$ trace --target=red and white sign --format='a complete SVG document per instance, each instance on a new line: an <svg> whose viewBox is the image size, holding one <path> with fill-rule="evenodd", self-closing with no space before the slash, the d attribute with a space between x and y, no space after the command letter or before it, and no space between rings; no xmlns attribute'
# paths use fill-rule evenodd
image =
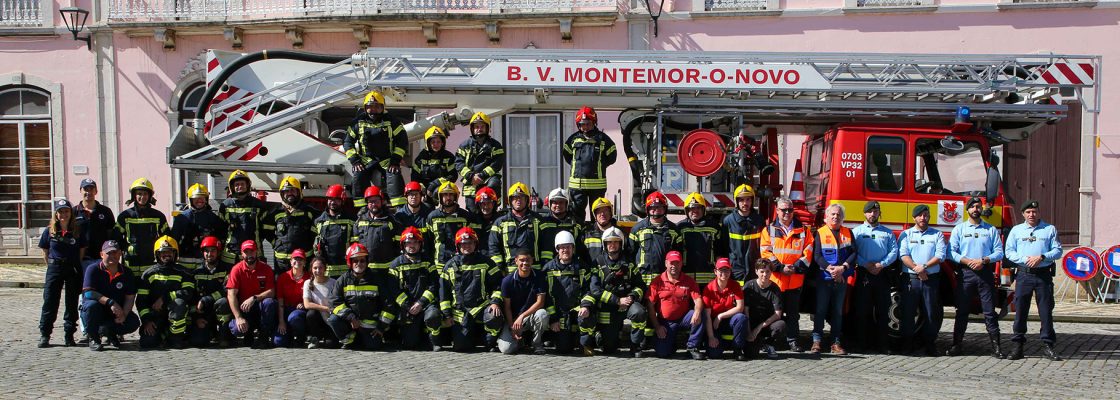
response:
<svg viewBox="0 0 1120 400"><path fill-rule="evenodd" d="M606 63L525 62L494 62L486 66L475 76L473 83L479 85L504 86L570 87L601 88L652 89L656 88L689 90L702 89L731 90L793 89L806 90L822 90L831 88L831 84L812 66L784 64L741 64L725 63L703 64Z"/></svg>
<svg viewBox="0 0 1120 400"><path fill-rule="evenodd" d="M1040 79L1046 83L1053 84L1076 85L1093 85L1095 81L1093 64L1088 63L1056 63L1047 68L1041 75Z"/></svg>
<svg viewBox="0 0 1120 400"><path fill-rule="evenodd" d="M732 208L736 206L735 201L731 193L701 193L709 203L710 207ZM689 193L664 193L672 208L683 208L685 205L684 201L688 197Z"/></svg>

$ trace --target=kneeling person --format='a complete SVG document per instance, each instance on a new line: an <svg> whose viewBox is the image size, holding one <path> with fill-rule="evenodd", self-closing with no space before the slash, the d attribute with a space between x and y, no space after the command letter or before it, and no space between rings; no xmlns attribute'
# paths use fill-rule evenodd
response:
<svg viewBox="0 0 1120 400"><path fill-rule="evenodd" d="M515 255L516 272L502 279L501 290L504 306L504 314L510 316L498 339L499 350L505 354L514 354L519 350L524 331L533 331L532 344L536 355L542 355L546 353L543 342L543 335L549 324L549 314L544 308L547 290L544 275L533 268L534 260L530 249L518 249Z"/></svg>
<svg viewBox="0 0 1120 400"><path fill-rule="evenodd" d="M269 348L272 344L273 336L277 323L277 304L274 298L275 290L275 279L273 270L257 256L257 244L251 240L246 240L240 245L241 260L232 268L226 283L227 300L234 318L229 324L230 333L236 337L244 337L245 343L260 348ZM254 332L256 340L254 345Z"/></svg>
<svg viewBox="0 0 1120 400"><path fill-rule="evenodd" d="M117 241L109 240L102 244L100 261L90 263L85 269L83 288L83 300L80 313L83 324L89 337L89 348L94 351L100 351L104 348L101 339L105 338L115 347L120 348L118 337L137 331L141 323L137 315L131 312L137 292L136 282L130 270L121 265L122 250Z"/></svg>
<svg viewBox="0 0 1120 400"><path fill-rule="evenodd" d="M731 261L727 258L721 258L716 261L715 268L715 278L706 287L702 296L704 307L705 328L708 338L708 346L707 353L709 357L720 358L725 348L729 347L733 349L736 359L744 360L742 352L747 339L747 316L744 312L744 296L742 288L732 277Z"/></svg>
<svg viewBox="0 0 1120 400"><path fill-rule="evenodd" d="M645 338L644 334L648 313L641 301L644 293L644 285L640 274L636 266L623 256L623 242L625 237L620 229L612 227L605 230L600 240L607 252L597 261L598 267L590 273L588 280L588 292L581 300L581 306L577 316L581 334L580 340L585 356L590 356L597 341L604 353L609 354L617 351L624 318L631 320L630 351L636 359L642 357L641 345Z"/></svg>
<svg viewBox="0 0 1120 400"><path fill-rule="evenodd" d="M145 271L141 277L138 287L138 297L137 301L140 319L144 323L140 333L140 345L144 348L155 348L166 342L169 346L179 348L185 347L190 308L197 296L192 274L177 263L178 246L174 239L166 235L161 237L155 242L154 251L157 263Z"/></svg>
<svg viewBox="0 0 1120 400"><path fill-rule="evenodd" d="M384 344L383 334L396 318L395 291L396 282L386 279L387 275L375 274L370 271L368 260L369 253L363 245L354 242L347 251L345 259L350 269L337 279L331 303L332 314L327 323L345 347L352 349L379 350Z"/></svg>
<svg viewBox="0 0 1120 400"><path fill-rule="evenodd" d="M656 355L663 358L671 356L675 350L675 337L678 330L685 329L690 331L686 349L693 359L700 360L704 358L697 348L705 328L702 316L703 304L698 286L694 279L682 273L682 255L676 251L671 251L665 256L666 270L652 280L648 297L649 303L649 318L656 335L654 344Z"/></svg>
<svg viewBox="0 0 1120 400"><path fill-rule="evenodd" d="M403 253L390 263L390 269L399 280L400 293L395 300L402 312L399 322L402 345L404 349L428 348L432 350L440 350L427 339L429 335L439 333L442 316L436 304L436 294L438 290L438 276L431 262L425 259L422 252L424 243L421 231L415 227L408 227L401 233L400 242Z"/></svg>
<svg viewBox="0 0 1120 400"><path fill-rule="evenodd" d="M765 350L768 358L777 359L775 345L785 338L786 324L782 318L783 312L782 293L776 284L771 281L771 264L769 260L761 259L756 262L754 268L757 278L747 282L744 288L744 293L748 314L749 328L747 349L746 354L748 358L757 354L761 349Z"/></svg>
<svg viewBox="0 0 1120 400"><path fill-rule="evenodd" d="M505 324L501 308L503 301L501 291L502 270L493 261L477 251L478 239L474 230L469 227L463 227L456 232L454 240L459 252L447 261L440 279L439 290L440 309L445 321L443 326L452 326L453 351L464 352L474 350L480 326L485 330L485 345L488 349L497 350L496 337Z"/></svg>

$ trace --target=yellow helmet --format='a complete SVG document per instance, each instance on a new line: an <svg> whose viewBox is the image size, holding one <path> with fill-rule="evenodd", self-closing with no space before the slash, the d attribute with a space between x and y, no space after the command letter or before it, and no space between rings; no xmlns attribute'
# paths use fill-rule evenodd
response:
<svg viewBox="0 0 1120 400"><path fill-rule="evenodd" d="M199 183L195 183L188 189L187 194L187 199L192 199L200 197L209 197L210 193L205 185Z"/></svg>
<svg viewBox="0 0 1120 400"><path fill-rule="evenodd" d="M292 176L286 176L281 182L279 186L279 191L283 191L287 189L295 189L298 191L302 191L301 184L299 180Z"/></svg>
<svg viewBox="0 0 1120 400"><path fill-rule="evenodd" d="M425 132L424 137L426 143L429 140L433 137L438 135L446 140L447 135L443 129L437 126L432 126Z"/></svg>
<svg viewBox="0 0 1120 400"><path fill-rule="evenodd" d="M449 181L445 181L439 186L437 190L437 194L440 195L448 193L453 194L457 196L459 195L459 190L457 186L453 182Z"/></svg>
<svg viewBox="0 0 1120 400"><path fill-rule="evenodd" d="M690 208L694 206L700 206L705 208L710 207L709 203L704 197L704 196L697 192L693 192L685 199L685 209Z"/></svg>
<svg viewBox="0 0 1120 400"><path fill-rule="evenodd" d="M482 122L489 126L491 125L491 120L485 113L481 112L477 112L471 116L469 125L472 125L477 122Z"/></svg>
<svg viewBox="0 0 1120 400"><path fill-rule="evenodd" d="M378 91L370 91L365 97L363 103L363 107L367 106L374 102L375 102L384 106L386 104L383 95Z"/></svg>
<svg viewBox="0 0 1120 400"><path fill-rule="evenodd" d="M613 203L606 198L599 198L594 201L592 205L592 210L593 212L602 207L607 207L613 209Z"/></svg>
<svg viewBox="0 0 1120 400"><path fill-rule="evenodd" d="M528 186L521 182L517 182L510 186L507 195L507 197L511 198L517 196L529 196L529 192Z"/></svg>
<svg viewBox="0 0 1120 400"><path fill-rule="evenodd" d="M746 184L742 184L736 188L734 192L734 198L746 197L750 197L752 198L756 196L754 189L750 185Z"/></svg>
<svg viewBox="0 0 1120 400"><path fill-rule="evenodd" d="M147 190L154 195L154 187L152 183L146 178L141 177L133 181L130 187L130 193L133 193L137 190L143 189Z"/></svg>
<svg viewBox="0 0 1120 400"><path fill-rule="evenodd" d="M239 179L243 179L247 181L247 182L251 182L249 176L245 171L241 170L236 170L230 174L227 180L227 184L231 186L234 181Z"/></svg>
<svg viewBox="0 0 1120 400"><path fill-rule="evenodd" d="M154 245L154 253L158 258L158 253L162 250L170 249L178 253L179 250L177 241L173 238L167 235L164 235L157 239Z"/></svg>

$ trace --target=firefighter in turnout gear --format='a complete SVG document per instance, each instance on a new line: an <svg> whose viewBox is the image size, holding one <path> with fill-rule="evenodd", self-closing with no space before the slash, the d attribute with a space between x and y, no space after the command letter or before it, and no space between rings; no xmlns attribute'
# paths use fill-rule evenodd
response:
<svg viewBox="0 0 1120 400"><path fill-rule="evenodd" d="M483 186L489 187L497 192L502 188L502 174L506 161L505 151L501 144L491 137L491 120L486 114L479 112L473 115L470 121L470 127L471 137L462 142L456 153L455 168L463 183L463 193L466 197L467 208L472 211L477 211L474 202L474 193Z"/></svg>
<svg viewBox="0 0 1120 400"><path fill-rule="evenodd" d="M155 263L154 255L149 251L159 237L170 233L165 215L160 211L153 208L156 203L154 196L154 186L147 178L138 178L130 185L130 192L131 198L125 203L132 206L121 212L117 218L117 235L120 241L127 244L127 250L124 259L127 266L134 276L140 276L143 271Z"/></svg>
<svg viewBox="0 0 1120 400"><path fill-rule="evenodd" d="M331 301L332 314L328 319L327 323L343 345L350 349L380 350L384 343L383 335L396 318L397 308L397 281L388 274L372 274L368 267L368 250L359 243L354 243L346 250L346 262L350 269L337 279Z"/></svg>
<svg viewBox="0 0 1120 400"><path fill-rule="evenodd" d="M568 183L571 193L571 207L572 219L580 223L585 222L585 209L591 199L598 199L605 195L607 186L606 171L609 166L615 163L617 156L616 145L611 138L597 128L597 113L591 107L583 107L576 113L575 120L578 131L570 135L564 143L561 154L565 163L570 165L571 172Z"/></svg>
<svg viewBox="0 0 1120 400"><path fill-rule="evenodd" d="M176 240L182 250L179 260L180 264L187 268L192 269L198 267L202 262L201 240L207 236L226 237L228 233L228 225L212 208L209 203L210 192L204 185L196 183L187 190L188 203L182 210L173 212L173 222L170 235Z"/></svg>
<svg viewBox="0 0 1120 400"><path fill-rule="evenodd" d="M221 202L219 208L219 214L229 225L228 235L225 239L225 246L222 256L222 261L231 264L238 261L240 252L239 245L247 240L253 240L256 244L271 236L271 230L267 227L265 222L269 207L265 202L252 195L251 181L247 173L238 169L229 175L228 180L230 196Z"/></svg>
<svg viewBox="0 0 1120 400"><path fill-rule="evenodd" d="M405 194L406 204L402 207L397 207L394 216L398 222L405 226L411 226L419 228L423 234L425 230L425 222L432 209L424 200L424 191L422 185L416 181L412 181L405 185Z"/></svg>
<svg viewBox="0 0 1120 400"><path fill-rule="evenodd" d="M564 354L572 352L578 342L578 334L577 313L583 296L587 291L587 279L591 268L577 256L575 236L569 231L560 231L555 238L555 257L543 266L542 271L546 274L548 287L548 300L546 309L550 315L551 324L550 329L555 335L555 347L559 353Z"/></svg>
<svg viewBox="0 0 1120 400"><path fill-rule="evenodd" d="M736 280L741 286L754 277L753 268L759 256L760 249L759 242L761 231L765 226L764 218L753 210L753 203L755 196L753 188L745 183L735 189L734 193L736 209L723 218L723 238L732 269L732 279Z"/></svg>
<svg viewBox="0 0 1120 400"><path fill-rule="evenodd" d="M348 269L346 263L345 256L353 237L355 217L343 211L344 189L340 184L329 187L326 193L327 201L327 209L314 221L315 225L313 229L316 234L314 244L315 254L326 262L327 268L327 275L333 278L341 275Z"/></svg>
<svg viewBox="0 0 1120 400"><path fill-rule="evenodd" d="M685 199L685 206L687 218L678 225L682 243L683 266L681 272L695 278L697 274L701 273L705 274L703 282L711 281L706 275L714 269L715 259L726 254L726 242L723 238L723 229L719 222L707 215L707 209L710 205L706 199L698 192L693 192Z"/></svg>
<svg viewBox="0 0 1120 400"><path fill-rule="evenodd" d="M605 256L596 261L598 265L588 275L588 291L582 298L577 316L581 334L580 340L584 355L593 355L592 350L597 344L606 355L617 351L624 318L631 320L630 351L635 358L642 357L641 346L645 338L645 331L648 313L641 300L644 296L646 286L633 263L623 255L624 234L617 228L611 228L605 231L601 239L606 250Z"/></svg>
<svg viewBox="0 0 1120 400"><path fill-rule="evenodd" d="M605 249L602 244L601 237L606 230L618 226L617 221L614 216L614 206L607 198L600 198L595 200L592 206L592 221L588 223L583 231L581 240L582 246L578 246L577 249L583 252L580 258L587 262L592 263L606 255ZM625 258L632 259L633 255L633 248L628 238L624 238L624 242L622 251Z"/></svg>
<svg viewBox="0 0 1120 400"><path fill-rule="evenodd" d="M145 270L139 282L137 294L137 306L142 324L140 331L140 344L142 348L154 348L166 343L169 347L182 348L187 344L186 339L191 307L197 299L196 287L192 274L177 263L178 245L172 237L164 235L153 244L153 253L157 259L156 264Z"/></svg>
<svg viewBox="0 0 1120 400"><path fill-rule="evenodd" d="M282 203L267 219L267 224L273 228L274 236L273 246L274 252L274 272L277 276L290 270L291 266L290 253L297 249L311 249L315 241L314 222L319 212L309 205L303 202L301 183L294 177L288 176L280 183L280 192Z"/></svg>
<svg viewBox="0 0 1120 400"><path fill-rule="evenodd" d="M438 190L440 207L430 213L424 223L428 252L432 256L433 263L437 270L442 270L445 263L457 253L455 243L456 239L455 235L461 228L476 225L473 215L458 206L458 189L453 182L445 182Z"/></svg>
<svg viewBox="0 0 1120 400"><path fill-rule="evenodd" d="M372 184L385 187L393 205L398 206L404 204L403 191L404 182L401 172L401 162L407 151L407 134L400 122L385 112L385 100L381 92L371 91L363 100L363 109L350 125L343 143L343 148L354 172L351 190L355 207L362 208L366 204L363 195L366 188Z"/></svg>
<svg viewBox="0 0 1120 400"><path fill-rule="evenodd" d="M438 290L438 274L431 262L423 257L423 235L417 227L406 227L400 236L400 245L403 253L391 262L390 269L397 278L400 291L395 301L400 312L400 334L403 349L438 349L435 344L425 339L438 332L443 319L437 304L436 297Z"/></svg>
<svg viewBox="0 0 1120 400"><path fill-rule="evenodd" d="M221 261L220 257L222 247L218 238L214 236L207 236L201 240L200 246L202 254L201 264L193 270L193 277L199 297L193 315L194 324L190 329L190 345L197 347L206 347L216 336L223 347L228 347L231 334L227 325L232 317L226 294L226 282L231 266Z"/></svg>
<svg viewBox="0 0 1120 400"><path fill-rule="evenodd" d="M524 183L518 182L510 186L507 196L509 203L509 211L496 220L491 229L489 243L490 259L505 271L511 273L517 269L514 263L515 250L523 248L531 251L534 259L538 259L539 250L537 238L541 228L541 219L537 213L529 209L529 189Z"/></svg>
<svg viewBox="0 0 1120 400"><path fill-rule="evenodd" d="M477 251L477 236L471 227L463 227L456 232L454 238L458 254L449 260L443 269L439 283L439 307L444 319L444 325L450 325L452 330L453 350L457 352L466 352L475 349L480 331L485 330L484 344L489 349L496 349L497 336L504 323L501 310L503 300L500 290L501 281L503 277L502 269ZM483 313L486 308L488 317L484 322Z"/></svg>
<svg viewBox="0 0 1120 400"><path fill-rule="evenodd" d="M631 231L629 236L635 247L636 256L635 263L644 281L648 285L654 277L664 272L664 259L668 252L679 249L682 240L676 224L667 219L668 201L662 193L656 191L646 196L645 205L648 216L635 224Z"/></svg>
<svg viewBox="0 0 1120 400"><path fill-rule="evenodd" d="M403 230L402 226L389 214L387 200L380 188L376 186L371 186L365 190L366 208L361 213L354 227L354 242L362 244L369 252L368 260L370 269L376 274L388 273L390 263L401 254L398 242L399 233Z"/></svg>
<svg viewBox="0 0 1120 400"><path fill-rule="evenodd" d="M551 215L541 218L540 231L538 235L539 265L543 265L554 258L555 238L560 231L567 231L578 237L582 235L583 225L582 214L580 219L575 219L571 209L571 199L567 190L560 187L549 192L548 205ZM582 252L579 248L577 243L577 251Z"/></svg>
<svg viewBox="0 0 1120 400"><path fill-rule="evenodd" d="M811 264L813 248L813 237L810 230L794 217L794 208L790 198L782 197L776 200L775 204L779 217L762 231L760 241L761 258L770 260L773 266L773 273L770 278L780 289L786 326L787 342L791 350L797 352L804 351L797 343L797 336L799 332L800 306L801 293L806 274Z"/></svg>
<svg viewBox="0 0 1120 400"><path fill-rule="evenodd" d="M492 256L489 245L490 233L496 221L501 215L497 213L497 206L500 199L495 191L487 187L483 187L476 192L475 197L475 202L478 212L474 214L478 229L479 234L479 251L488 256Z"/></svg>
<svg viewBox="0 0 1120 400"><path fill-rule="evenodd" d="M444 130L436 126L431 126L424 135L425 143L425 148L419 152L415 159L411 175L411 180L423 184L427 191L429 204L437 204L438 200L435 192L443 182L454 182L457 176L455 165L455 155L445 148L447 135ZM394 203L395 208L401 206Z"/></svg>

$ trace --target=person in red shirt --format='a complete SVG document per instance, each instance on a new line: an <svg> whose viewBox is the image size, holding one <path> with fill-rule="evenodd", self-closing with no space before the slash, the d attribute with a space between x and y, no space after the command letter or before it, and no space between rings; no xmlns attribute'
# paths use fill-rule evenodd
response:
<svg viewBox="0 0 1120 400"><path fill-rule="evenodd" d="M253 344L254 330L256 334L255 348L270 348L278 319L276 302L274 298L275 286L273 270L257 257L257 244L251 240L246 240L240 245L241 261L232 268L226 284L228 301L234 318L229 325L231 333L236 337L244 337L246 344Z"/></svg>
<svg viewBox="0 0 1120 400"><path fill-rule="evenodd" d="M703 305L699 288L694 279L687 275L681 274L682 264L682 255L677 251L671 251L665 256L666 270L652 280L648 298L650 305L648 311L655 334L654 344L655 354L662 358L670 357L675 351L675 341L677 330L686 329L690 332L686 349L693 359L702 360L705 356L697 350L704 332Z"/></svg>
<svg viewBox="0 0 1120 400"><path fill-rule="evenodd" d="M702 296L704 307L705 328L708 339L707 355L714 359L720 358L726 347L731 347L737 360L743 361L745 358L742 351L746 344L747 334L747 316L744 312L745 306L743 291L738 282L731 278L731 261L726 257L717 259L715 266L715 277L706 287Z"/></svg>
<svg viewBox="0 0 1120 400"><path fill-rule="evenodd" d="M306 280L311 277L307 270L306 253L301 249L296 248L290 255L291 269L277 276L276 281L276 292L278 315L278 326L273 338L273 344L278 347L302 347L306 341L307 323L306 312L303 301L303 290Z"/></svg>

